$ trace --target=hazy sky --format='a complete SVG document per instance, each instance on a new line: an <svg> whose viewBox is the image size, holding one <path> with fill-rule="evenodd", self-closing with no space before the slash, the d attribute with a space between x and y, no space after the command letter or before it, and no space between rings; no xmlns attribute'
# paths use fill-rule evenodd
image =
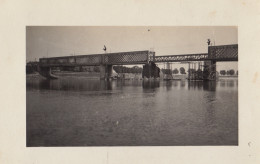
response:
<svg viewBox="0 0 260 164"><path fill-rule="evenodd" d="M125 51L148 50L152 49L156 52L156 56L165 55L191 54L194 53L207 53L207 39L210 38L214 45L238 44L237 27L225 27L221 26L213 27L208 26L196 27L144 27L146 26L134 27L129 26L121 27L97 27L93 26L79 27L68 26L66 27L58 26L56 27L52 26L48 27L44 26L29 26L26 30L26 61L33 61L43 57L69 56L75 53L75 55L94 54L104 53L103 48L105 44L107 48L107 52L121 52ZM237 70L237 62L217 62L217 69L233 69ZM178 64L174 64L173 68L182 66L186 67L188 65Z"/></svg>

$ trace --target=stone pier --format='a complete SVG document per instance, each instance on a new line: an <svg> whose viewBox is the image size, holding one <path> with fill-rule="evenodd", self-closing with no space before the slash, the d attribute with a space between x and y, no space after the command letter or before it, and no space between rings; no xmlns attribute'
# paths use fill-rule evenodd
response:
<svg viewBox="0 0 260 164"><path fill-rule="evenodd" d="M156 66L157 65L153 62L151 62L149 63L144 65L143 68L142 77L145 78L143 77L150 78L156 78L160 77L160 68Z"/></svg>
<svg viewBox="0 0 260 164"><path fill-rule="evenodd" d="M212 60L210 61L204 61L204 64L203 77L204 80L217 80L216 64L216 61Z"/></svg>
<svg viewBox="0 0 260 164"><path fill-rule="evenodd" d="M107 80L112 77L112 73L113 65L106 65L102 64L101 66L100 64L100 79L102 80L106 79L104 80Z"/></svg>
<svg viewBox="0 0 260 164"><path fill-rule="evenodd" d="M38 70L39 74L43 76L44 77L48 78L49 79L57 79L58 77L53 74L52 75L52 71L51 67L42 67L38 66Z"/></svg>

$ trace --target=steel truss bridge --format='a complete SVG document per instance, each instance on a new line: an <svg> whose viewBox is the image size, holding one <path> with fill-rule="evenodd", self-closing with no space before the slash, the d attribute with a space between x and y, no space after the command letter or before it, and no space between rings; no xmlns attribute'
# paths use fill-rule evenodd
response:
<svg viewBox="0 0 260 164"><path fill-rule="evenodd" d="M179 55L155 56L155 52L147 51L138 51L126 52L110 53L90 55L67 56L65 57L41 58L40 61L40 66L45 67L73 66L96 66L104 64L107 65L124 65L141 64L145 64L151 62L151 61L156 63L163 62L173 62L196 61L206 61L210 60L219 61L238 61L238 44L233 45L211 46L208 47L208 53L193 54Z"/></svg>
<svg viewBox="0 0 260 164"><path fill-rule="evenodd" d="M40 74L48 78L56 78L51 71L52 67L65 67L88 66L100 66L100 78L105 79L110 77L112 73L112 65L127 65L144 64L148 64L147 70L151 75L151 71L154 71L152 67L152 63L169 62L179 62L202 61L209 61L208 66L210 67L217 63L215 62L222 61L238 61L238 47L237 43L232 45L212 46L208 46L208 53L180 55L155 56L155 52L149 51L137 51L127 52L109 53L90 55L67 56L63 57L41 58L39 61L38 69ZM215 72L217 68L212 67L211 72Z"/></svg>

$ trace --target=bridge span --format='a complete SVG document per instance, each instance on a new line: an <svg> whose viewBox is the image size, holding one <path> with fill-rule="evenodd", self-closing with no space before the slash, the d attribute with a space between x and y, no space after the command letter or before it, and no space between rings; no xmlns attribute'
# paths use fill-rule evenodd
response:
<svg viewBox="0 0 260 164"><path fill-rule="evenodd" d="M210 46L208 48L208 53L191 54L179 55L155 56L155 52L146 50L147 51L135 51L127 52L109 53L89 55L68 56L60 57L44 58L40 58L39 63L39 71L41 75L50 78L57 78L52 74L51 69L53 67L61 67L90 66L100 66L100 78L103 79L111 77L112 71L112 65L126 65L143 64L148 65L152 63L167 62L173 62L196 61L205 61L205 64L207 64L211 70L209 71L216 71L216 67L213 66L219 61L238 61L238 47L237 43L232 45Z"/></svg>
<svg viewBox="0 0 260 164"><path fill-rule="evenodd" d="M194 61L212 61L210 60L219 61L238 61L238 45L236 44L232 45L228 45L216 46L209 46L208 49L208 53L191 54L175 55L156 56L155 55L154 62L158 63L159 62L175 62Z"/></svg>

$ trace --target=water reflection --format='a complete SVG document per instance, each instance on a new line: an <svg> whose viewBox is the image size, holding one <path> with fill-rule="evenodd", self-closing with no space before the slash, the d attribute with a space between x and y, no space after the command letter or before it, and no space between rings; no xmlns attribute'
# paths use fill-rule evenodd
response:
<svg viewBox="0 0 260 164"><path fill-rule="evenodd" d="M216 81L205 81L207 82L203 82L203 90L212 91L216 91L217 83Z"/></svg>
<svg viewBox="0 0 260 164"><path fill-rule="evenodd" d="M27 144L31 146L125 146L136 146L193 145L237 145L237 131L238 127L237 102L237 79L222 79L216 82L212 81L164 81L152 80L148 81L134 80L116 80L110 81L96 80L92 80L84 78L66 78L56 79L58 80L34 79L26 79L26 89L27 95L26 104L27 138Z"/></svg>
<svg viewBox="0 0 260 164"><path fill-rule="evenodd" d="M94 80L78 79L61 79L53 80L43 79L37 80L33 79L27 81L27 89L34 89L53 90L58 90L69 91L73 90L74 91L92 91L107 90L111 90L116 86L110 81Z"/></svg>
<svg viewBox="0 0 260 164"><path fill-rule="evenodd" d="M182 89L180 87L184 88L186 84L185 85L185 81L174 80L172 81L165 81L163 82L166 87L166 90L169 91L173 89L178 89L176 90Z"/></svg>
<svg viewBox="0 0 260 164"><path fill-rule="evenodd" d="M233 88L238 86L238 79L220 79L219 81L220 87L224 88L228 87L226 88Z"/></svg>
<svg viewBox="0 0 260 164"><path fill-rule="evenodd" d="M185 80L184 82L183 80L179 83L182 85L180 85L182 88L186 86Z"/></svg>
<svg viewBox="0 0 260 164"><path fill-rule="evenodd" d="M234 80L228 80L227 82L227 86L230 87L234 87L234 83L235 85Z"/></svg>
<svg viewBox="0 0 260 164"><path fill-rule="evenodd" d="M226 87L226 81L222 80L220 82L220 86L222 87Z"/></svg>
<svg viewBox="0 0 260 164"><path fill-rule="evenodd" d="M196 90L194 89L198 90L202 90L203 88L203 81L188 81L188 89L191 90L191 89Z"/></svg>
<svg viewBox="0 0 260 164"><path fill-rule="evenodd" d="M142 83L142 87L145 89L153 89L161 87L160 86L160 81L156 80L147 80L149 81L144 80Z"/></svg>
<svg viewBox="0 0 260 164"><path fill-rule="evenodd" d="M165 87L167 91L174 89L181 90L185 89L192 90L216 91L217 89L236 88L238 84L238 79L222 79L218 81L178 81L174 80L172 81L146 80L142 81L138 80L117 80L111 81L97 80L93 80L81 78L64 78L62 79L53 80L43 79L27 79L26 83L27 89L48 90L61 90L68 91L72 90L77 91L93 91L123 89L126 87L136 88L137 87L141 87L144 89L154 89L162 87Z"/></svg>
<svg viewBox="0 0 260 164"><path fill-rule="evenodd" d="M111 81L101 81L100 83L101 87L100 85L101 90L113 90L113 86Z"/></svg>
<svg viewBox="0 0 260 164"><path fill-rule="evenodd" d="M212 107L206 108L205 117L204 115L205 121L204 125L207 126L208 126L209 129L214 128L215 128L216 124L216 111L212 105L210 106Z"/></svg>
<svg viewBox="0 0 260 164"><path fill-rule="evenodd" d="M189 89L201 90L212 91L216 91L217 83L216 81L188 81L188 89L191 90Z"/></svg>
<svg viewBox="0 0 260 164"><path fill-rule="evenodd" d="M167 91L171 90L172 86L172 81L166 81L166 87Z"/></svg>

